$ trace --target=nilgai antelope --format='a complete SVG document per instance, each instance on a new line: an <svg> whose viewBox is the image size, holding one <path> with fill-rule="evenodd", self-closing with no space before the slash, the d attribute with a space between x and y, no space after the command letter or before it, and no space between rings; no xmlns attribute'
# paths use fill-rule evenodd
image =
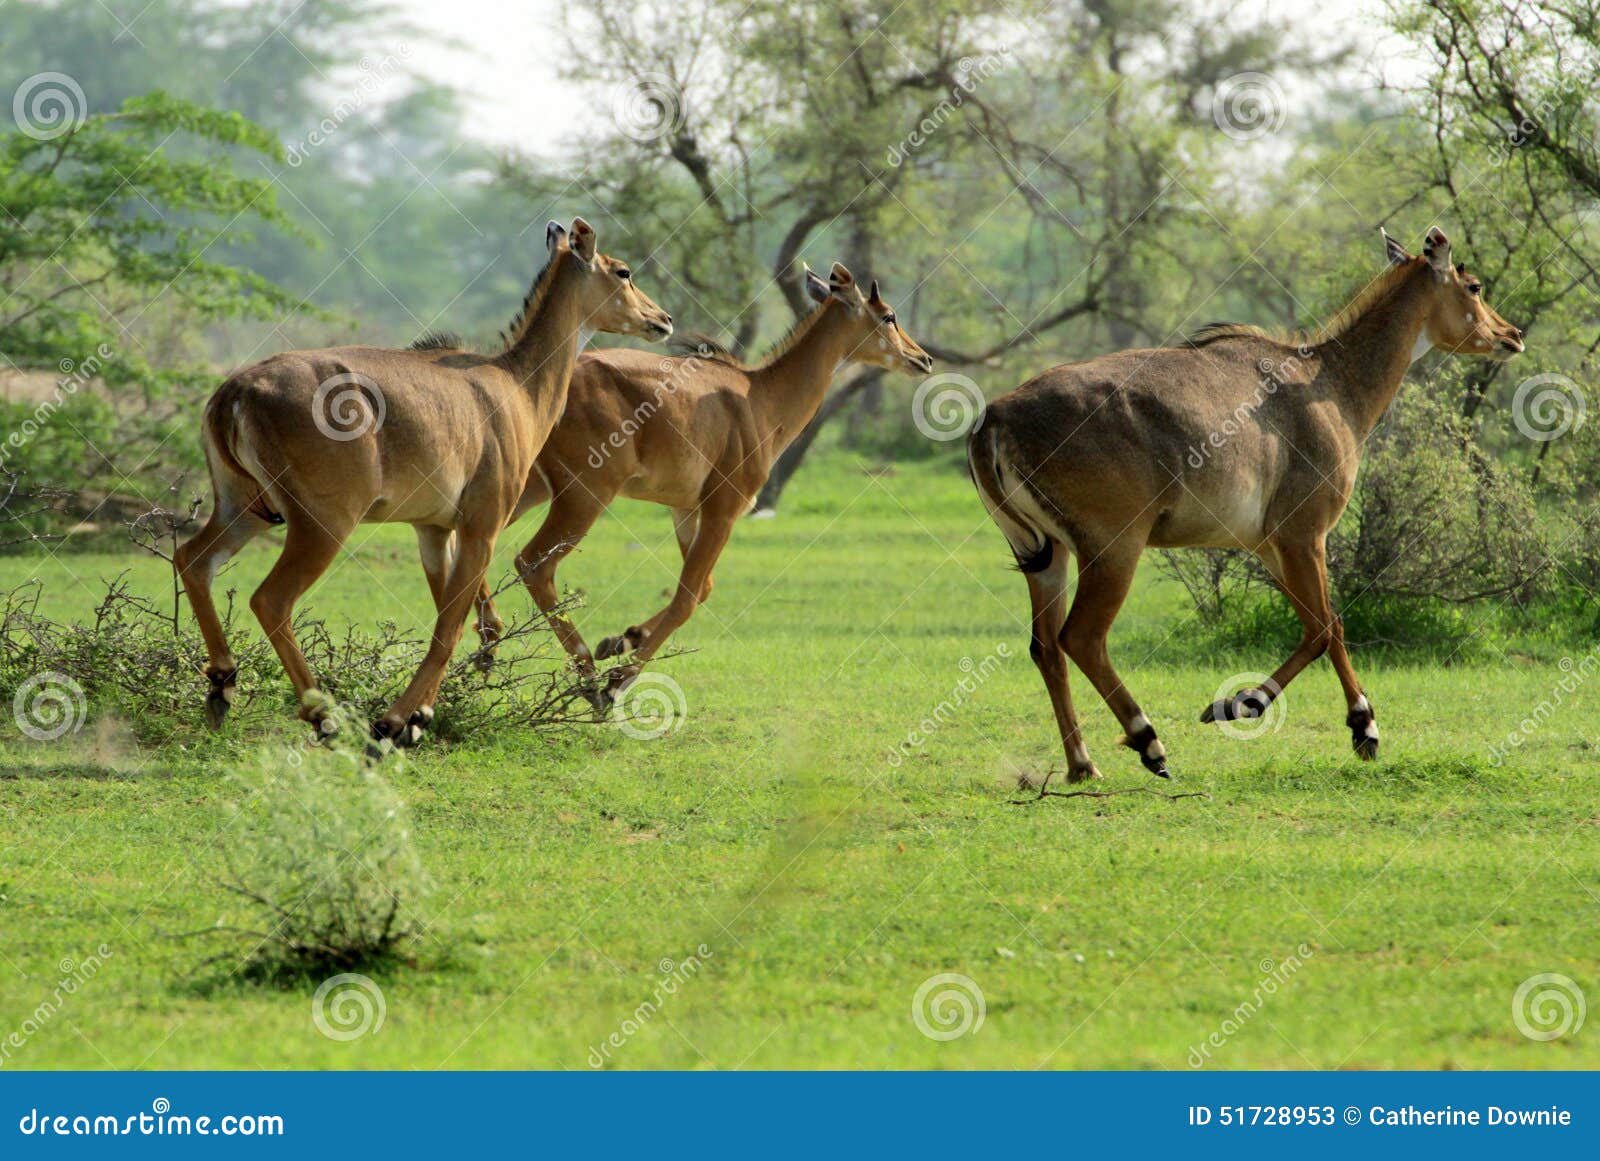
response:
<svg viewBox="0 0 1600 1161"><path fill-rule="evenodd" d="M1256 554L1284 592L1304 626L1298 647L1267 681L1207 707L1202 722L1259 717L1301 669L1326 652L1342 685L1356 754L1371 760L1379 747L1373 711L1357 680L1330 597L1324 542L1349 500L1365 441L1393 399L1408 366L1428 350L1509 358L1523 350L1522 334L1483 302L1481 282L1451 261L1450 242L1434 228L1418 258L1384 234L1389 266L1315 334L1279 337L1250 326L1211 323L1181 347L1121 352L1049 370L989 405L968 439L972 480L1026 577L1032 603L1031 654L1048 689L1073 782L1099 776L1082 738L1068 687L1066 660L1070 656L1110 707L1149 772L1168 777L1164 745L1108 659L1107 637L1146 547L1244 547ZM1069 614L1065 606L1068 555L1078 559L1078 586Z"/></svg>
<svg viewBox="0 0 1600 1161"><path fill-rule="evenodd" d="M177 552L176 563L208 648L208 719L220 727L233 693L237 672L210 594L217 571L246 542L275 523L287 526L281 554L250 603L295 687L302 718L325 730L333 727L291 625L295 602L330 565L342 544L359 523L402 522L413 524L438 615L429 648L413 680L374 727L375 736L413 744L431 719L434 697L490 562L497 536L512 515L534 462L565 404L568 381L588 332L596 331L664 338L672 333L671 317L636 287L625 263L596 252L596 233L580 218L568 232L552 221L545 232L548 258L496 355L473 354L448 341L425 341L407 350L349 347L282 353L235 373L210 397L201 431L215 495L209 522Z"/></svg>
<svg viewBox="0 0 1600 1161"><path fill-rule="evenodd" d="M929 372L933 360L901 327L875 282L864 296L847 268L835 263L828 282L806 270L806 291L816 304L758 364L749 367L715 346L701 344L697 353L665 359L626 349L598 351L582 356L574 372L566 411L538 458L517 512L548 500L551 506L538 532L518 556L518 566L535 603L546 613L583 675L595 676L594 660L635 652L634 662L612 670L603 689L591 687L591 700L602 709L713 591L712 571L738 519L751 509L776 459L818 412L835 369L847 360L913 373ZM683 563L679 583L668 605L653 617L601 642L593 655L573 623L552 612L557 604L556 568L619 494L671 507ZM480 594L480 631L491 644L497 621L486 589Z"/></svg>

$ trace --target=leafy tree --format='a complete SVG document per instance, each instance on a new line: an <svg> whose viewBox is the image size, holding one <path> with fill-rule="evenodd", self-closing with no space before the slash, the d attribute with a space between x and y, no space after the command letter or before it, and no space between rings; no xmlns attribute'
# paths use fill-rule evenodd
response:
<svg viewBox="0 0 1600 1161"><path fill-rule="evenodd" d="M1164 275L1180 238L1212 228L1192 207L1183 184L1210 189L1218 153L1236 144L1218 130L1209 109L1225 79L1271 66L1315 71L1339 57L1285 47L1288 28L1267 21L1239 31L1212 13L1167 0L1087 0L1022 12L993 0L898 8L882 23L877 8L851 0L796 4L778 0L691 0L690 7L584 0L571 22L572 79L590 85L614 115L614 132L586 143L590 164L581 180L617 211L629 249L654 254L692 322L731 334L733 348L746 351L805 311L799 259L842 260L861 278L879 277L911 330L946 369L1036 365L1055 352L1166 336L1158 325L1172 280ZM847 381L777 467L763 502L770 505L819 425L854 401L878 402L888 381L868 370ZM549 198L573 180L523 163L507 174L535 199ZM909 431L909 408L895 426Z"/></svg>
<svg viewBox="0 0 1600 1161"><path fill-rule="evenodd" d="M174 389L197 391L214 381L214 372L204 365L172 363L172 351L151 349L152 319L178 318L187 330L220 319L269 316L295 308L298 300L261 275L215 257L219 238L248 239L252 224L293 233L267 179L242 176L216 152L203 160L175 157L168 144L175 138L199 141L240 156L280 154L275 138L238 114L219 112L157 92L125 101L117 111L82 115L65 93L50 119L30 120L0 140L0 353L9 369L46 369L63 377L42 403L8 403L4 417L6 466L59 482L125 481L153 455L192 466L197 455L192 437L167 442L179 412L192 429L192 408ZM82 390L91 379L105 390Z"/></svg>

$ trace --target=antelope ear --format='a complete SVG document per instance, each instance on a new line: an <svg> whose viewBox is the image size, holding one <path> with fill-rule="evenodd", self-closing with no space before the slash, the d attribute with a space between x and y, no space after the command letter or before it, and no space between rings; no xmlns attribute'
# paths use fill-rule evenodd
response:
<svg viewBox="0 0 1600 1161"><path fill-rule="evenodd" d="M1453 266L1451 259L1451 245L1446 235L1437 227L1433 227L1427 232L1423 254L1435 271L1442 276L1447 276L1452 272Z"/></svg>
<svg viewBox="0 0 1600 1161"><path fill-rule="evenodd" d="M1380 232L1384 241L1386 260L1393 265L1402 265L1412 260L1412 257L1396 239L1389 235L1384 228L1380 226Z"/></svg>
<svg viewBox="0 0 1600 1161"><path fill-rule="evenodd" d="M567 232L559 222L552 220L547 223L546 232L546 238L547 250L553 254L557 250L567 243Z"/></svg>
<svg viewBox="0 0 1600 1161"><path fill-rule="evenodd" d="M846 289L855 286L854 279L850 272L842 264L834 262L830 274L830 283L834 290Z"/></svg>
<svg viewBox="0 0 1600 1161"><path fill-rule="evenodd" d="M586 262L592 262L596 254L596 235L592 227L580 216L573 219L571 231L571 246L575 253Z"/></svg>
<svg viewBox="0 0 1600 1161"><path fill-rule="evenodd" d="M807 295L814 301L819 304L826 302L831 292L830 285L808 267L804 268L804 284Z"/></svg>

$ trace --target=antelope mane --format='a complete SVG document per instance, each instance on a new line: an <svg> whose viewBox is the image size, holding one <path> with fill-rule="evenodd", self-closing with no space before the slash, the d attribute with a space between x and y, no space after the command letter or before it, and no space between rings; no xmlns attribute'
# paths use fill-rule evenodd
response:
<svg viewBox="0 0 1600 1161"><path fill-rule="evenodd" d="M797 319L780 339L765 351L756 363L747 363L737 357L723 345L704 335L696 334L679 343L672 344L672 349L683 356L709 359L748 372L761 370L770 366L796 346L816 323L827 304L823 303L815 306L805 315Z"/></svg>
<svg viewBox="0 0 1600 1161"><path fill-rule="evenodd" d="M1181 346L1189 348L1200 348L1227 338L1249 337L1298 348L1314 347L1337 340L1345 334L1363 317L1389 296L1405 279L1412 269L1412 262L1397 266L1391 266L1370 281L1330 318L1314 330L1271 329L1249 324L1226 322L1213 322L1205 324L1190 334Z"/></svg>

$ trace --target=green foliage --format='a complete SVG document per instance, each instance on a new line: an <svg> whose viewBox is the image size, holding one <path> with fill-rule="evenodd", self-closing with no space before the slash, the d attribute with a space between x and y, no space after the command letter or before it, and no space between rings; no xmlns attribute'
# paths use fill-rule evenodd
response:
<svg viewBox="0 0 1600 1161"><path fill-rule="evenodd" d="M238 796L213 752L164 744L119 765L0 734L0 820L5 820L3 1010L30 1012L64 952L112 939L117 959L72 1001L72 1028L58 1021L7 1064L17 1068L576 1068L653 991L662 961L708 946L707 967L613 1058L618 1067L1152 1068L1175 1069L1257 984L1261 959L1314 945L1305 970L1217 1055L1215 1067L1594 1068L1600 1041L1583 1033L1537 1044L1516 1032L1509 1004L1519 981L1553 970L1582 981L1600 958L1600 931L1573 902L1595 880L1593 739L1600 689L1593 676L1498 767L1488 750L1570 675L1555 662L1512 656L1450 666L1399 656L1357 655L1357 671L1378 711L1384 750L1375 764L1353 759L1339 684L1324 660L1286 690L1282 728L1245 740L1195 720L1222 684L1244 670L1269 672L1288 652L1270 640L1220 658L1177 588L1143 569L1109 642L1118 671L1163 738L1181 787L1212 796L1169 803L1144 795L1011 806L1017 772L1063 764L1048 697L1028 654L1027 588L965 478L933 462L867 476L853 457L832 453L797 478L777 519L742 522L717 571L717 594L681 631L689 652L670 667L688 706L680 730L648 742L600 729L563 741L519 729L415 751L385 777L409 806L413 844L437 888L421 910L445 929L399 950L407 966L376 971L388 1007L382 1032L336 1043L312 1026L310 978L284 989L223 982L197 997L190 981L199 946L156 937L227 922L264 927L242 900L221 908L201 848ZM659 607L679 559L668 512L623 499L562 571L591 598L575 619L592 641ZM334 623L423 625L432 608L406 528L367 529L309 599ZM908 1010L920 984L943 971L970 976L987 999L982 1032L941 1044L920 1034ZM1152 785L1101 699L1075 670L1069 679L1086 738L1111 790ZM4 584L38 573L56 616L82 607L69 575L123 566L110 554L90 560L0 560ZM1002 642L1012 654L899 769L884 757ZM274 559L266 537L231 566L244 592ZM163 599L167 569L153 558L137 570L141 593ZM328 758L331 785L356 794L357 774ZM270 740L301 741L300 725L284 720Z"/></svg>
<svg viewBox="0 0 1600 1161"><path fill-rule="evenodd" d="M240 176L234 169L234 156L278 156L275 138L235 113L219 112L156 92L125 101L116 112L89 115L42 131L23 125L0 140L0 329L9 363L62 376L40 402L7 403L0 415L9 432L0 454L45 481L123 485L125 474L149 468L148 457L172 437L180 399L214 380L215 371L203 365L175 364L147 344L142 320L175 316L192 328L220 319L269 317L297 306L297 299L260 275L217 257L219 239L250 240L249 222L295 234L267 179ZM202 158L184 158L169 144L174 138L209 147ZM181 440L175 462L194 467L198 456L192 440Z"/></svg>
<svg viewBox="0 0 1600 1161"><path fill-rule="evenodd" d="M1550 565L1530 488L1518 472L1498 465L1474 444L1469 427L1449 407L1415 390L1403 393L1369 442L1351 506L1328 542L1329 572L1338 594L1347 602L1365 594L1434 597L1457 602L1528 594Z"/></svg>
<svg viewBox="0 0 1600 1161"><path fill-rule="evenodd" d="M218 832L213 853L222 868L222 885L242 903L243 914L226 913L214 931L243 940L242 969L270 976L316 973L373 966L395 958L420 931L418 908L432 888L416 847L406 806L360 747L336 739L321 745L266 749L230 776L238 794ZM346 720L342 737L360 737L364 723ZM390 774L402 774L398 759L386 765Z"/></svg>

